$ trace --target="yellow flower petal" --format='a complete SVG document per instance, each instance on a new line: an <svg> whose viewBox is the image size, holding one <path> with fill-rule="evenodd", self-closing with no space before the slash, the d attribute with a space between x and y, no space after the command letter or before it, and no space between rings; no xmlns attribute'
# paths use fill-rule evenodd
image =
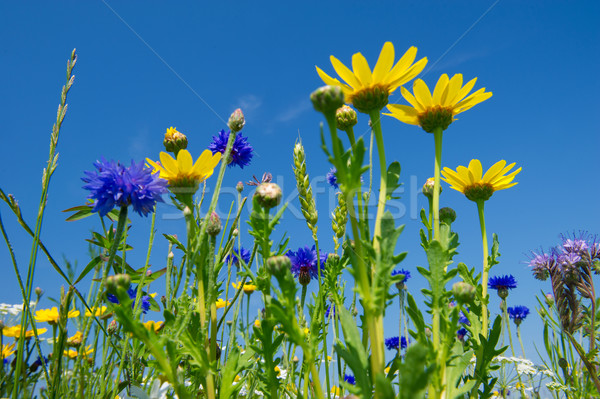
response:
<svg viewBox="0 0 600 399"><path fill-rule="evenodd" d="M481 163L478 159L474 159L470 161L468 168L471 173L472 173L473 179L472 181L476 182L477 181L481 181L482 177L482 167Z"/></svg>
<svg viewBox="0 0 600 399"><path fill-rule="evenodd" d="M372 76L371 71L365 58L361 53L355 53L352 58L352 65L355 75L359 80L364 87L371 85L372 81Z"/></svg>
<svg viewBox="0 0 600 399"><path fill-rule="evenodd" d="M447 74L443 74L439 79L434 89L433 98L433 103L438 104L442 103L442 98L445 93L447 93L447 90L449 82L449 78Z"/></svg>
<svg viewBox="0 0 600 399"><path fill-rule="evenodd" d="M165 170L167 175L170 176L176 175L178 170L177 161L167 153L165 152L161 152L159 156L160 156L160 160L161 164Z"/></svg>
<svg viewBox="0 0 600 399"><path fill-rule="evenodd" d="M351 70L348 68L336 58L333 56L331 56L330 59L333 67L336 72L345 82L353 88L357 88L361 86L360 82Z"/></svg>
<svg viewBox="0 0 600 399"><path fill-rule="evenodd" d="M416 98L421 105L425 107L430 107L433 105L433 101L432 96L426 84L421 79L416 79L413 85L413 90Z"/></svg>
<svg viewBox="0 0 600 399"><path fill-rule="evenodd" d="M393 65L394 59L394 45L390 42L386 42L382 48L377 62L375 67L373 71L373 81L377 82L385 80L385 75L390 71Z"/></svg>

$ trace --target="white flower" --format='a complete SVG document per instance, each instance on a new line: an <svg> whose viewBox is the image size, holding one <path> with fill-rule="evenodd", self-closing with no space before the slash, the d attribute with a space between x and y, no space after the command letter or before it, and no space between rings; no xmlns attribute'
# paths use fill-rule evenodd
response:
<svg viewBox="0 0 600 399"><path fill-rule="evenodd" d="M172 387L171 386L168 382L165 382L161 384L160 380L156 379L153 383L152 388L150 392L150 398L148 399L167 399L167 394ZM172 397L177 398L177 394Z"/></svg>

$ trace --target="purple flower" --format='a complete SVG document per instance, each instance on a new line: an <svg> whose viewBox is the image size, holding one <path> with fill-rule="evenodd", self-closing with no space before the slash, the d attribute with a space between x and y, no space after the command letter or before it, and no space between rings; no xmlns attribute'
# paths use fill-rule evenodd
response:
<svg viewBox="0 0 600 399"><path fill-rule="evenodd" d="M459 323L464 324L468 326L472 325L471 324L469 320L466 316L464 312L461 310L459 313ZM468 308L467 310L466 308L467 312L469 312Z"/></svg>
<svg viewBox="0 0 600 399"><path fill-rule="evenodd" d="M237 132L230 155L229 167L236 165L243 169L245 166L249 165L253 156L253 147L248 143L247 138L243 136L241 132ZM213 155L219 152L223 155L225 152L230 133L230 132L225 133L225 130L221 130L217 136L213 136L213 141L209 144L208 149L212 151Z"/></svg>
<svg viewBox="0 0 600 399"><path fill-rule="evenodd" d="M464 339L468 332L468 330L467 329L463 327L457 331L457 337L461 342Z"/></svg>
<svg viewBox="0 0 600 399"><path fill-rule="evenodd" d="M132 159L131 166L127 167L113 161L107 161L103 158L93 164L97 171L85 171L82 180L86 183L83 187L91 192L87 198L95 200L92 211L104 216L116 206L120 207L132 205L134 211L141 215L146 216L152 212L157 201L163 202L161 195L166 192L167 181L159 178L159 174L153 174L151 169L144 166L143 162L136 164Z"/></svg>
<svg viewBox="0 0 600 399"><path fill-rule="evenodd" d="M391 274L393 276L401 274L405 275L404 276L404 279L399 283L406 283L408 279L412 278L411 277L411 273L408 271L404 269L398 269L392 271Z"/></svg>
<svg viewBox="0 0 600 399"><path fill-rule="evenodd" d="M561 253L556 256L556 260L558 264L562 265L564 267L569 267L576 264L577 263L582 260L581 256L574 252L568 252L566 253Z"/></svg>
<svg viewBox="0 0 600 399"><path fill-rule="evenodd" d="M396 336L385 339L384 343L387 349L390 350L394 349L398 350L401 349L405 349L407 346L407 342L405 337L404 336L400 337L400 338Z"/></svg>
<svg viewBox="0 0 600 399"><path fill-rule="evenodd" d="M332 305L329 305L325 313L325 318L328 319L331 312L334 318L335 316L335 305L331 304Z"/></svg>
<svg viewBox="0 0 600 399"><path fill-rule="evenodd" d="M250 260L251 255L250 251L243 248L242 246L240 250L239 250L235 247L234 246L232 253L226 257L226 262L236 266L240 266L239 261L238 255L242 259L244 263L248 264Z"/></svg>
<svg viewBox="0 0 600 399"><path fill-rule="evenodd" d="M290 250L285 254L290 258L291 264L291 271L294 276L298 278L300 283L306 286L310 280L318 278L317 253L314 244L311 249L307 246L300 248L295 252ZM319 261L321 270L324 270L324 267L328 254L321 251Z"/></svg>
<svg viewBox="0 0 600 399"><path fill-rule="evenodd" d="M145 315L150 308L150 295L142 295L141 300L141 310ZM130 287L127 291L129 296L132 301L132 309L135 305L135 301L137 294L137 288ZM117 297L113 294L108 293L107 296L108 301L116 304L120 303Z"/></svg>
<svg viewBox="0 0 600 399"><path fill-rule="evenodd" d="M541 251L539 254L534 252L531 253L531 257L529 265L535 278L544 282L549 276L550 269L554 260L552 256Z"/></svg>
<svg viewBox="0 0 600 399"><path fill-rule="evenodd" d="M530 312L530 310L525 306L518 305L513 307L508 307L507 311L509 315L510 318L514 320L515 324L518 325L525 319Z"/></svg>
<svg viewBox="0 0 600 399"><path fill-rule="evenodd" d="M339 188L339 184L337 182L337 175L336 177L337 169L334 167L330 169L326 176L328 182L333 188L337 189Z"/></svg>
<svg viewBox="0 0 600 399"><path fill-rule="evenodd" d="M517 287L517 283L515 278L511 275L505 275L503 276L495 276L490 278L488 282L488 287L492 289L498 290L505 289L512 289Z"/></svg>

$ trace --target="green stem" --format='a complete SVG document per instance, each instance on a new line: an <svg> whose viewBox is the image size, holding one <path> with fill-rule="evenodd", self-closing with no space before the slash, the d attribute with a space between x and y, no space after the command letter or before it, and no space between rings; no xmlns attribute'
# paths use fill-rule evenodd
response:
<svg viewBox="0 0 600 399"><path fill-rule="evenodd" d="M380 166L380 187L378 203L373 240L373 245L376 252L378 252L380 247L381 229L381 221L385 208L387 197L387 165L385 155L385 151L380 121L380 109L369 113L371 120L372 127L376 140Z"/></svg>
<svg viewBox="0 0 600 399"><path fill-rule="evenodd" d="M440 186L440 174L442 154L442 141L443 131L441 127L439 127L434 130L435 151L434 174L433 208L433 217L434 239L439 240L440 238L439 206Z"/></svg>
<svg viewBox="0 0 600 399"><path fill-rule="evenodd" d="M483 263L482 286L482 334L486 339L488 335L488 294L487 296L488 288L489 271L488 262L488 244L484 213L484 201L480 199L477 203L482 238L483 254Z"/></svg>
<svg viewBox="0 0 600 399"><path fill-rule="evenodd" d="M507 310L507 303L505 298L503 298L501 303L501 307L506 328L508 334L511 351L513 357L516 357L510 327L510 322ZM520 389L522 397L524 398L526 397L524 389L524 386L522 382L521 375L517 374L520 385Z"/></svg>

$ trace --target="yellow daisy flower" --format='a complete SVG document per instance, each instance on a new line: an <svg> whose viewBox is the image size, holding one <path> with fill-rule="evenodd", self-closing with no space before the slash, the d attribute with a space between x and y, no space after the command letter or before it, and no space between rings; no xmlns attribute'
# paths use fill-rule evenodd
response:
<svg viewBox="0 0 600 399"><path fill-rule="evenodd" d="M93 313L88 310L85 311L85 316L88 317L92 317L92 315L96 317L100 317L104 315L105 314L107 310L107 306L102 306L98 308L92 308Z"/></svg>
<svg viewBox="0 0 600 399"><path fill-rule="evenodd" d="M4 327L2 330L2 335L6 337L20 338L21 325L15 325L17 326L8 327ZM29 338L34 336L34 334L33 330L28 330L25 334L26 338ZM39 328L37 329L38 335L40 335L46 332L48 330L45 328Z"/></svg>
<svg viewBox="0 0 600 399"><path fill-rule="evenodd" d="M152 166L156 172L160 173L159 177L168 180L170 186L177 187L197 187L198 184L209 178L213 173L213 171L221 158L221 153L212 154L211 150L205 150L194 163L191 154L186 150L180 150L177 155L177 159L175 159L165 152L160 152L160 163L150 160L152 159L146 158L147 163Z"/></svg>
<svg viewBox="0 0 600 399"><path fill-rule="evenodd" d="M75 359L78 355L78 351L73 349L69 349L64 351L63 354L71 359ZM94 352L94 349L90 346L92 345L87 345L89 346L86 346L83 353L84 355L88 355Z"/></svg>
<svg viewBox="0 0 600 399"><path fill-rule="evenodd" d="M10 356L15 352L17 351L13 348L15 348L16 342L15 343L9 344L4 344L2 347L1 359L5 359Z"/></svg>
<svg viewBox="0 0 600 399"><path fill-rule="evenodd" d="M35 316L35 320L38 322L47 322L50 324L57 324L59 319L59 313L57 307L53 307L50 309L44 309L36 311ZM68 312L67 318L78 317L80 313L78 310L72 310Z"/></svg>
<svg viewBox="0 0 600 399"><path fill-rule="evenodd" d="M150 331L157 332L161 329L164 323L162 321L158 321L156 322L152 320L148 321L143 323L143 324L146 329Z"/></svg>
<svg viewBox="0 0 600 399"><path fill-rule="evenodd" d="M83 338L83 334L79 331L77 331L73 336L68 338L67 341L67 345L73 347L78 347L82 344Z"/></svg>
<svg viewBox="0 0 600 399"><path fill-rule="evenodd" d="M345 82L341 82L337 79L329 76L318 67L316 67L318 74L327 85L340 86L348 103L352 103L358 111L365 113L381 110L388 102L388 97L395 89L411 80L424 69L428 58L424 58L413 64L417 51L416 47L410 47L394 66L394 45L390 42L386 42L381 51L377 62L372 72L363 54L359 53L354 54L352 58L352 71L332 55L330 59L334 69Z"/></svg>
<svg viewBox="0 0 600 399"><path fill-rule="evenodd" d="M230 303L229 301L225 301L221 298L218 298L216 302L215 302L217 310L218 309L220 309L224 307L229 305Z"/></svg>
<svg viewBox="0 0 600 399"><path fill-rule="evenodd" d="M522 168L519 168L509 174L506 174L515 166L515 162L506 166L506 161L502 160L496 163L483 174L481 162L477 158L470 161L468 168L459 165L456 171L446 167L442 170L443 180L450 184L450 188L454 189L464 194L469 199L476 202L488 200L494 192L512 187L518 183L512 181Z"/></svg>
<svg viewBox="0 0 600 399"><path fill-rule="evenodd" d="M473 93L468 95L475 85L477 78L471 80L463 86L463 74L455 74L450 80L447 74L443 74L439 79L432 94L423 80L417 78L413 84L414 95L402 86L401 90L402 95L411 105L390 104L386 107L391 113L387 114L405 123L420 126L426 131L431 133L437 128L444 130L455 120L454 116L469 109L475 105L484 101L492 96L492 92L485 92L485 88L480 89Z"/></svg>
<svg viewBox="0 0 600 399"><path fill-rule="evenodd" d="M257 286L252 284L245 283L243 287L244 294L245 293L249 295L253 293L257 288ZM233 288L237 290L238 289L240 288L241 282L237 282L239 283L232 283Z"/></svg>

